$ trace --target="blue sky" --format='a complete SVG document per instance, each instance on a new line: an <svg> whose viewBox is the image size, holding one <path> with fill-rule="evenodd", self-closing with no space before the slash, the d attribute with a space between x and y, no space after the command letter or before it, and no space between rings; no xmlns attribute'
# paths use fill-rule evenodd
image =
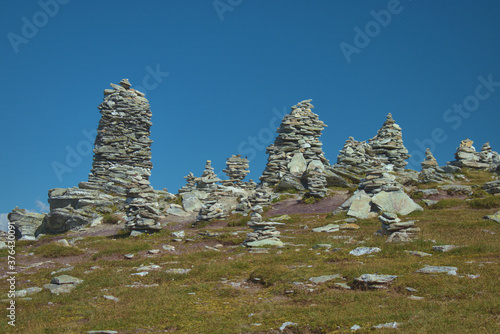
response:
<svg viewBox="0 0 500 334"><path fill-rule="evenodd" d="M251 178L257 180L265 166L267 158L264 147L271 143L279 118L300 100L312 98L316 112L327 125L322 137L324 152L333 164L347 137L365 141L374 136L390 111L401 128L405 144L412 154L411 167L419 169L425 147L431 146L439 164L451 160L460 140L470 137L478 148L487 141L499 152L500 60L500 1L486 1L314 1L207 0L149 1L43 0L39 1L4 1L0 6L0 74L0 89L2 100L0 131L0 213L7 213L17 206L35 211L46 210L47 190L57 187L71 187L86 180L92 164L92 155L89 150L100 116L97 107L103 99L102 91L123 78L129 78L134 87L141 86L150 102L153 116L152 138L153 168L151 180L153 187L176 193L190 171L199 176L207 159L211 159L220 177L228 156L240 153L250 158Z"/></svg>

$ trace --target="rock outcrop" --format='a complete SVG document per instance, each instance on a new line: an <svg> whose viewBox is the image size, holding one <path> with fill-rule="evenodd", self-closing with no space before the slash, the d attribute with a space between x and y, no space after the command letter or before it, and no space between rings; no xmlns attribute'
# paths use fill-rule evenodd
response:
<svg viewBox="0 0 500 334"><path fill-rule="evenodd" d="M312 110L314 107L310 102L312 100L305 100L292 107L291 113L285 115L280 126L277 131L278 135L274 143L267 148L267 152L269 155L266 168L260 178L261 182L265 182L271 187L276 187L277 190L281 189L285 190L289 187L296 188L296 190L304 190L308 184L308 178L303 178L307 170L314 170L308 166L313 163L316 169L322 169L330 164L322 152L322 144L319 139L322 131L326 126ZM309 184L314 183L315 187L320 186L321 181L315 176L309 182ZM314 191L315 195L319 195L323 193L316 188Z"/></svg>
<svg viewBox="0 0 500 334"><path fill-rule="evenodd" d="M36 231L42 223L46 215L32 212L29 212L24 209L20 209L16 206L7 216L10 223L14 225L16 231L15 232L16 239L27 240L34 240L36 236Z"/></svg>

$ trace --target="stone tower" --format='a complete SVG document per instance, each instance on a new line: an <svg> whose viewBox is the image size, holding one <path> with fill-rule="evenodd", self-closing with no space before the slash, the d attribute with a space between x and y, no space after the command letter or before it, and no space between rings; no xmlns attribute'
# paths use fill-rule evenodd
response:
<svg viewBox="0 0 500 334"><path fill-rule="evenodd" d="M406 160L410 157L407 150L403 144L402 133L402 128L393 120L391 112L386 116L386 120L383 125L378 131L376 136L369 140L369 142L374 152L381 162L387 165L393 165L395 170L403 170L408 163Z"/></svg>
<svg viewBox="0 0 500 334"><path fill-rule="evenodd" d="M80 183L80 188L100 190L114 195L130 197L148 197L153 191L149 181L152 167L151 156L151 149L150 128L152 124L151 119L152 115L148 101L141 92L134 90L127 79L123 79L119 85L111 84L112 89L104 89L104 100L98 107L102 115L99 124L95 142L92 168L87 182Z"/></svg>
<svg viewBox="0 0 500 334"><path fill-rule="evenodd" d="M310 102L312 100L304 100L291 108L291 112L284 117L280 126L277 131L278 135L274 143L267 148L267 152L269 155L267 165L260 179L264 183L273 186L279 183L283 177L288 173L294 174L300 177L305 172L309 169L322 169L330 164L322 152L322 144L319 139L322 131L326 126L312 110L314 107Z"/></svg>

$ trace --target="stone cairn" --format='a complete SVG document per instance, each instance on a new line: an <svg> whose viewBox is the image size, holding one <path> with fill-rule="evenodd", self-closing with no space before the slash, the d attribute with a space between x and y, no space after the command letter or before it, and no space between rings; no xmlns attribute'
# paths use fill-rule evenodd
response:
<svg viewBox="0 0 500 334"><path fill-rule="evenodd" d="M196 178L196 189L199 190L204 191L208 193L212 193L216 192L218 188L218 183L222 181L219 179L214 171L214 169L211 165L211 160L207 160L205 168L200 178Z"/></svg>
<svg viewBox="0 0 500 334"><path fill-rule="evenodd" d="M143 93L131 89L131 85L127 79L123 79L119 85L111 84L112 89L104 90L104 101L98 107L102 115L99 123L97 136L95 141L94 156L91 173L88 182L80 182L80 188L102 190L109 193L127 197L148 197L154 192L149 182L152 167L151 158L151 146L150 131L152 114L148 102Z"/></svg>
<svg viewBox="0 0 500 334"><path fill-rule="evenodd" d="M128 79L124 79L117 85L111 84L112 89L104 89L104 101L98 106L101 115L94 146L94 156L91 172L88 178L88 182L80 182L79 188L61 189L53 189L49 191L49 200L51 211L44 220L41 226L41 233L60 233L91 222L96 218L96 212L111 212L113 206L122 209L127 209L127 226L134 230L136 225L141 229L157 228L157 217L153 218L150 212L156 210L148 210L148 226L144 225L144 220L141 215L145 205L155 208L157 204L155 191L151 186L149 180L152 168L150 147L152 142L150 138L151 114L148 101L141 92L132 89Z"/></svg>
<svg viewBox="0 0 500 334"><path fill-rule="evenodd" d="M437 162L429 148L427 148L425 153L426 159L421 163L422 169L418 177L419 181L423 183L429 183L433 182L437 183L449 181L455 179L452 173L456 171L449 168L449 166L440 167Z"/></svg>
<svg viewBox="0 0 500 334"><path fill-rule="evenodd" d="M393 213L383 212L378 218L381 223L381 230L378 231L379 234L389 236L386 242L390 243L409 242L417 238L420 228L414 226L416 221L401 222L401 220L397 215Z"/></svg>
<svg viewBox="0 0 500 334"><path fill-rule="evenodd" d="M498 170L500 166L500 156L498 152L493 151L488 141L482 146L481 152L479 153L480 159L479 163L483 163L491 165L490 166L489 170L492 171Z"/></svg>
<svg viewBox="0 0 500 334"><path fill-rule="evenodd" d="M196 190L196 178L191 171L187 176L184 177L185 180L186 178L186 185L185 185L180 189L178 191L179 194L181 194L193 191L194 190Z"/></svg>
<svg viewBox="0 0 500 334"><path fill-rule="evenodd" d="M250 171L249 170L249 163L248 159L242 158L240 154L236 155L232 155L229 159L228 157L226 164L226 168L222 171L227 175L229 179L221 182L225 186L234 186L242 188L248 188L243 180L247 175Z"/></svg>
<svg viewBox="0 0 500 334"><path fill-rule="evenodd" d="M399 191L403 189L402 185L396 181L396 177L388 172L387 170L381 169L376 169L368 172L366 178L362 180L361 184L359 185L359 189L364 190L368 194L376 194L382 191L390 192L393 191Z"/></svg>
<svg viewBox="0 0 500 334"><path fill-rule="evenodd" d="M283 242L279 238L280 232L276 230L276 225L284 225L284 223L271 222L267 222L263 221L261 214L263 213L263 208L258 205L253 207L250 220L247 224L253 231L247 234L246 240L244 241L244 245L248 247L271 246L284 246Z"/></svg>
<svg viewBox="0 0 500 334"><path fill-rule="evenodd" d="M271 188L264 182L260 184L255 188L255 193L249 199L250 202L252 206L266 206L271 204L271 200L272 194Z"/></svg>
<svg viewBox="0 0 500 334"><path fill-rule="evenodd" d="M310 102L312 100L304 100L291 108L291 112L284 117L280 126L277 131L278 135L274 143L267 148L268 160L265 170L260 178L261 182L266 183L271 187L279 186L280 182L286 177L292 181L292 188L299 190L303 190L301 179L307 170L310 163L314 161L318 164L329 166L329 162L325 157L321 148L322 144L319 138L322 131L326 126L323 122L319 120L318 115L311 111L314 107ZM306 182L314 186L320 186L321 182L314 172L312 175L314 180L308 181L306 176ZM314 192L319 194L324 192L314 188Z"/></svg>
<svg viewBox="0 0 500 334"><path fill-rule="evenodd" d="M337 157L337 163L333 166L335 169L342 168L353 172L356 174L360 175L373 168L380 167L381 163L370 145L364 141L361 142L356 140L352 137L349 137L342 149Z"/></svg>
<svg viewBox="0 0 500 334"><path fill-rule="evenodd" d="M204 199L202 200L203 204L201 208L197 217L197 221L204 221L218 218L222 218L226 216L223 207L219 202L219 193L218 191L219 187L218 183L221 182L214 171L214 169L211 165L211 161L207 159L206 165L201 177L196 179L197 190L204 191L209 195Z"/></svg>
<svg viewBox="0 0 500 334"><path fill-rule="evenodd" d="M395 123L391 113L389 113L384 124L378 131L376 136L369 140L369 143L372 148L375 155L379 158L381 162L387 165L393 165L395 170L399 171L403 170L407 163L405 160L410 157L407 150L403 144L401 127Z"/></svg>
<svg viewBox="0 0 500 334"><path fill-rule="evenodd" d="M481 154L476 151L473 145L473 141L467 138L468 139L462 140L455 154L455 160L447 163L449 165L455 166L460 168L464 167L476 169L483 169L485 170L490 168L492 164L481 162ZM487 155L486 151L484 155Z"/></svg>

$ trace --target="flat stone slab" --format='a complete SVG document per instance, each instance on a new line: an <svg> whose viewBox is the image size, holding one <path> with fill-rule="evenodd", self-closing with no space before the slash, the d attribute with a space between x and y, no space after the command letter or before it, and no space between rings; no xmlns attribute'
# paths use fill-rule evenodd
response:
<svg viewBox="0 0 500 334"><path fill-rule="evenodd" d="M275 238L270 238L268 239L259 240L248 242L246 244L246 246L251 247L274 246L280 247L284 246L284 243L282 241L274 239Z"/></svg>
<svg viewBox="0 0 500 334"><path fill-rule="evenodd" d="M62 276L58 276L51 279L51 284L59 284L57 285L70 284L77 285L83 282L83 280L77 278L72 276L66 275L60 275Z"/></svg>
<svg viewBox="0 0 500 334"><path fill-rule="evenodd" d="M383 191L378 193L372 198L372 202L378 207L379 211L394 213L401 215L407 215L412 212L417 211L423 211L422 207L415 203L404 191L400 190L401 191L395 191L387 192Z"/></svg>
<svg viewBox="0 0 500 334"><path fill-rule="evenodd" d="M483 218L485 219L492 220L498 223L500 223L500 211L496 212L496 213L492 215L488 215Z"/></svg>
<svg viewBox="0 0 500 334"><path fill-rule="evenodd" d="M339 231L339 225L337 224L328 224L328 225L320 227L318 227L311 230L314 232L325 232L329 233L331 232L335 232Z"/></svg>
<svg viewBox="0 0 500 334"><path fill-rule="evenodd" d="M449 245L436 245L438 246L434 246L431 248L435 251L442 252L447 252L460 247L461 246Z"/></svg>
<svg viewBox="0 0 500 334"><path fill-rule="evenodd" d="M186 274L190 272L192 270L190 269L181 269L175 268L177 269L169 269L165 271L166 273L173 274Z"/></svg>
<svg viewBox="0 0 500 334"><path fill-rule="evenodd" d="M338 279L342 277L340 274L334 274L330 275L325 275L317 277L313 277L309 278L309 281L314 282L312 283L318 284L326 282L331 280Z"/></svg>
<svg viewBox="0 0 500 334"><path fill-rule="evenodd" d="M369 254L376 253L381 251L381 249L377 247L359 247L349 252L349 254L356 256L366 255Z"/></svg>
<svg viewBox="0 0 500 334"><path fill-rule="evenodd" d="M456 271L459 269L457 267L445 266L432 266L426 265L425 267L418 270L415 272L420 273L432 274L439 273L446 273L452 275L456 275Z"/></svg>
<svg viewBox="0 0 500 334"><path fill-rule="evenodd" d="M42 291L42 288L36 287L32 287L26 289L15 291L15 297L18 298L23 298L29 295L31 295L39 292Z"/></svg>
<svg viewBox="0 0 500 334"><path fill-rule="evenodd" d="M432 254L427 253L420 251L413 251L405 250L405 253L407 253L411 255L417 256L419 257L432 256Z"/></svg>
<svg viewBox="0 0 500 334"><path fill-rule="evenodd" d="M354 279L354 286L361 289L386 289L390 283L394 281L398 276L394 275L388 275L368 274L364 274Z"/></svg>

